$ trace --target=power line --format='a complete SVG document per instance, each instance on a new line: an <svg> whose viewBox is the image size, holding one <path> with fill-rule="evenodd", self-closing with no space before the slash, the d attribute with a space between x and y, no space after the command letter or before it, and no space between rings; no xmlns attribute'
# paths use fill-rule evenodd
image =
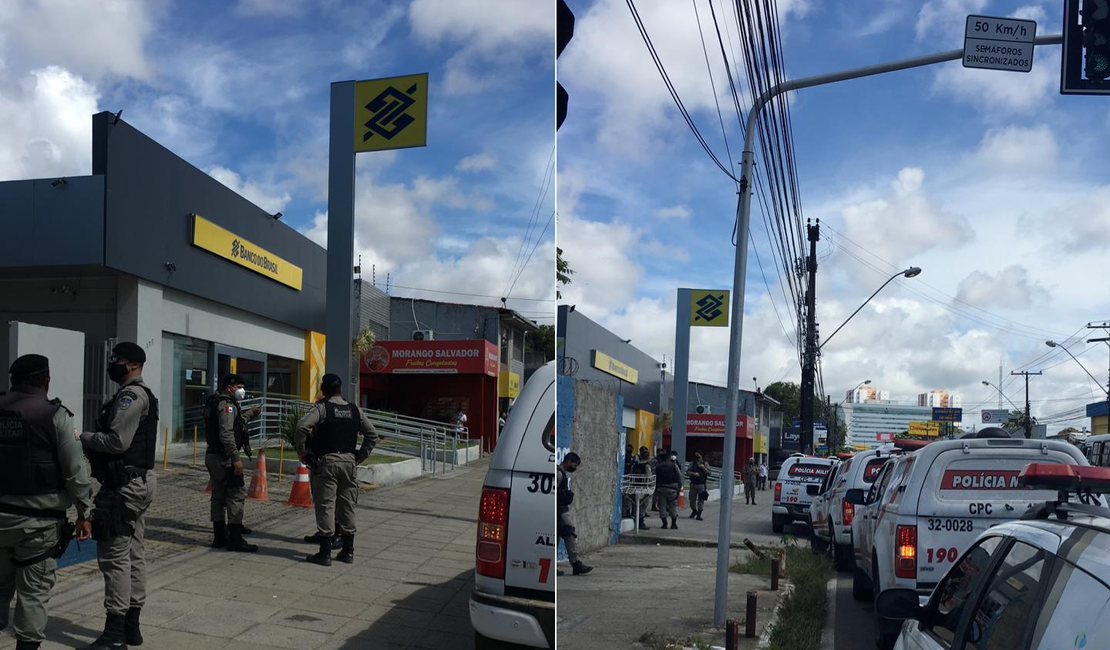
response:
<svg viewBox="0 0 1110 650"><path fill-rule="evenodd" d="M538 247L551 224L555 216L555 211L553 210L543 230L540 234L532 248L513 281L506 295L506 300L510 297L515 285L523 273Z"/></svg>
<svg viewBox="0 0 1110 650"><path fill-rule="evenodd" d="M498 296L487 294L482 294L468 293L444 290L439 290L392 284L388 287L395 289L405 289L417 291L474 297L482 297L499 299L503 296ZM548 302L555 303L556 299L548 299L526 298L515 297L511 300L535 302Z"/></svg>

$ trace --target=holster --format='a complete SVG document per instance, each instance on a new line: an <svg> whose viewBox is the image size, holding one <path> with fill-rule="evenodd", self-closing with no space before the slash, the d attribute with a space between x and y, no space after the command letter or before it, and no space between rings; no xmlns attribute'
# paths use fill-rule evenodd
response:
<svg viewBox="0 0 1110 650"><path fill-rule="evenodd" d="M236 488L245 486L245 474L236 474L233 467L228 467L228 472L224 478L223 483L226 488Z"/></svg>
<svg viewBox="0 0 1110 650"><path fill-rule="evenodd" d="M99 452L95 452L89 455L92 475L106 488L114 490L124 486L130 481L130 474L127 470L122 459L113 459L107 455Z"/></svg>
<svg viewBox="0 0 1110 650"><path fill-rule="evenodd" d="M46 552L36 556L19 561L12 559L12 564L17 567L21 568L30 566L51 558L59 558L64 554L75 535L76 528L75 524L66 520L59 524L58 540L54 547Z"/></svg>
<svg viewBox="0 0 1110 650"><path fill-rule="evenodd" d="M96 542L106 541L112 537L131 536L134 532L134 525L135 517L126 506L123 495L119 491L115 491L105 497L98 496L91 523L92 527L92 537ZM104 502L110 499L108 503Z"/></svg>

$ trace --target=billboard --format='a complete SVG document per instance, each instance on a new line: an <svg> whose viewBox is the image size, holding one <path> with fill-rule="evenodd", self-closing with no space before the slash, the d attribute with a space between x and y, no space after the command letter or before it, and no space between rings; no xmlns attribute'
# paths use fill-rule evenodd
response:
<svg viewBox="0 0 1110 650"><path fill-rule="evenodd" d="M918 422L909 422L908 434L917 436L938 437L940 433L940 421L920 421Z"/></svg>
<svg viewBox="0 0 1110 650"><path fill-rule="evenodd" d="M361 364L362 372L374 374L483 374L494 377L498 377L498 349L494 344L483 339L473 340L426 341L381 341L375 344L363 358Z"/></svg>
<svg viewBox="0 0 1110 650"><path fill-rule="evenodd" d="M724 437L725 423L726 416L722 414L689 414L686 419L687 435L693 437ZM752 425L752 417L745 415L737 415L736 438L753 438Z"/></svg>
<svg viewBox="0 0 1110 650"><path fill-rule="evenodd" d="M962 422L962 408L948 408L934 407L932 410L932 420L938 422Z"/></svg>

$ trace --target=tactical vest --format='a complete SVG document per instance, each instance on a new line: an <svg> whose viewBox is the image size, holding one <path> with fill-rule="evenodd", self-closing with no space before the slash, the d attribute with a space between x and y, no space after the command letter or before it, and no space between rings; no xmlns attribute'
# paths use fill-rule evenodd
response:
<svg viewBox="0 0 1110 650"><path fill-rule="evenodd" d="M235 408L233 427L235 443L238 449L246 438L246 427L240 411L240 407L237 402L227 395L219 393L214 393L207 398L204 408L205 435L208 448L208 452L227 457L226 449L220 439L219 412L229 404Z"/></svg>
<svg viewBox="0 0 1110 650"><path fill-rule="evenodd" d="M130 446L121 454L112 454L104 452L90 452L105 461L122 460L126 467L144 470L154 469L158 419L158 400L145 384L129 384L118 391L101 409L97 419L97 431L104 433L110 432L111 419L117 402L122 392L129 388L141 388L147 395L149 401L148 414L140 422ZM89 460L94 460L93 454Z"/></svg>
<svg viewBox="0 0 1110 650"><path fill-rule="evenodd" d="M56 443L56 434L53 419L61 406L60 401L49 401L44 394L12 392L0 394L0 494L14 496L46 495L60 492L64 484Z"/></svg>
<svg viewBox="0 0 1110 650"><path fill-rule="evenodd" d="M317 424L312 440L312 447L315 455L320 456L329 453L355 453L357 449L357 442L361 427L360 415L356 406L350 403L338 404L326 400L322 402L325 410L324 419Z"/></svg>

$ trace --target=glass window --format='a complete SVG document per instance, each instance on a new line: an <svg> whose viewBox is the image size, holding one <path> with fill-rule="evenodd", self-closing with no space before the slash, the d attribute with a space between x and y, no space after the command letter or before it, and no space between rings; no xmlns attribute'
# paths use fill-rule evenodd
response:
<svg viewBox="0 0 1110 650"><path fill-rule="evenodd" d="M922 626L949 648L955 637L965 606L981 581L992 556L1002 542L1003 537L988 537L970 549L952 568L939 585L934 593Z"/></svg>
<svg viewBox="0 0 1110 650"><path fill-rule="evenodd" d="M202 437L204 433L202 415L203 405L214 381L208 369L210 344L206 341L180 336L174 336L173 375L172 423L173 441L191 440L195 429L198 436Z"/></svg>
<svg viewBox="0 0 1110 650"><path fill-rule="evenodd" d="M969 620L964 646L965 650L1008 650L1021 647L1029 623L1036 618L1037 599L1046 561L1046 554L1041 550L1018 541L1012 546L992 578L989 590Z"/></svg>
<svg viewBox="0 0 1110 650"><path fill-rule="evenodd" d="M300 399L300 377L301 361L270 355L267 361L267 396L276 398L295 399Z"/></svg>
<svg viewBox="0 0 1110 650"><path fill-rule="evenodd" d="M1040 614L1036 629L1037 633L1030 647L1039 650L1052 650L1056 648L1110 648L1110 589L1087 573L1069 564L1064 564Z"/></svg>

